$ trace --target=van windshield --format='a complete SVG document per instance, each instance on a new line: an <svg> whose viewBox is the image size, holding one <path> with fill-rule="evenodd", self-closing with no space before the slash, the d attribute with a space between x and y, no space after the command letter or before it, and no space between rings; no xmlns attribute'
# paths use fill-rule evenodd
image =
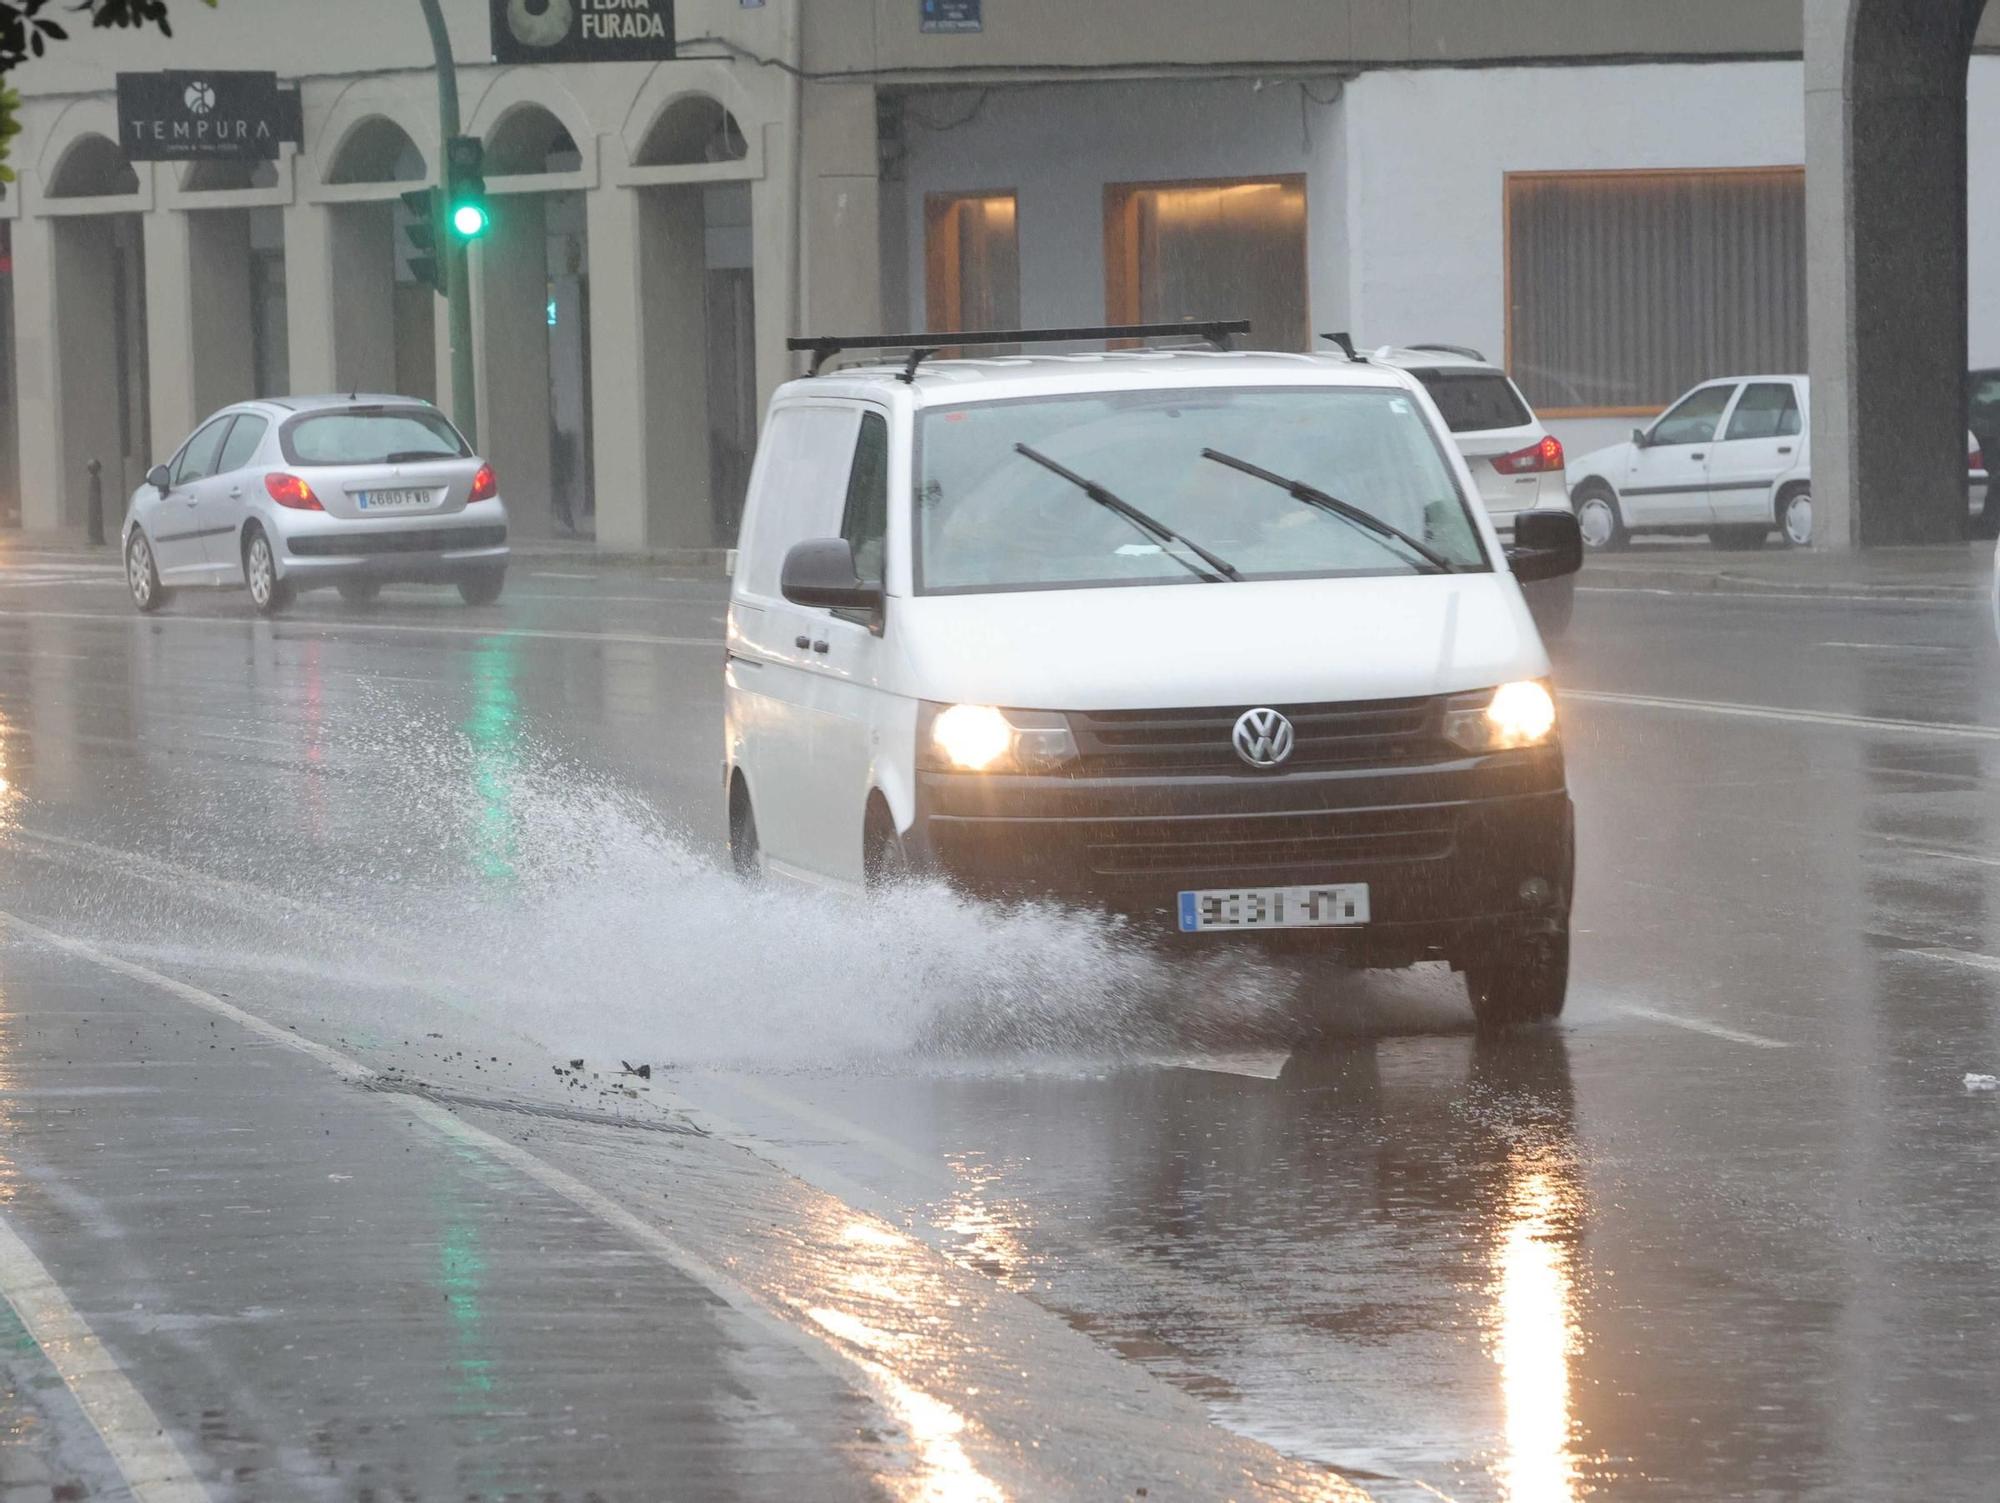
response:
<svg viewBox="0 0 2000 1503"><path fill-rule="evenodd" d="M1457 569L1490 568L1469 511L1439 442L1407 393L1395 389L1230 387L1066 395L933 408L920 421L916 507L916 586L920 593L958 593L1201 582L1168 547L1017 449L1022 443L1082 475L1228 560L1246 581L1424 573L1425 563L1384 547L1379 538L1252 475L1203 459L1204 448L1222 451L1336 497L1422 542Z"/></svg>

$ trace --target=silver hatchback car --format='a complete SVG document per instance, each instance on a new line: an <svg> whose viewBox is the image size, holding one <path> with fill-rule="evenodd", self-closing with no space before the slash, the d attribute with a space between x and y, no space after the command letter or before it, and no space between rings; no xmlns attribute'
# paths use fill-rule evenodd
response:
<svg viewBox="0 0 2000 1503"><path fill-rule="evenodd" d="M508 557L507 518L494 473L437 407L418 399L386 395L353 394L237 403L205 420L168 463L156 466L130 500L123 532L127 579L138 609L155 610L174 589L187 586L246 587L257 610L268 615L284 609L298 590L332 584L350 601L372 600L386 582L455 583L468 605L490 604L501 595Z"/></svg>

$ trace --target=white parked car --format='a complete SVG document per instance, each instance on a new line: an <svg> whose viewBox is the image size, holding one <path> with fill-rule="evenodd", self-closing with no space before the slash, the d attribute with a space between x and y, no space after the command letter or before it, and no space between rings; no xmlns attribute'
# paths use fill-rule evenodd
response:
<svg viewBox="0 0 2000 1503"><path fill-rule="evenodd" d="M1546 429L1508 373L1473 349L1453 345L1422 344L1379 349L1369 358L1415 374L1432 397L1476 483L1482 504L1503 538L1511 535L1515 516L1526 510L1571 509L1563 443ZM1574 575L1529 586L1526 592L1540 628L1546 636L1558 636L1567 628L1573 611Z"/></svg>
<svg viewBox="0 0 2000 1503"><path fill-rule="evenodd" d="M1389 366L1334 357L1141 350L1083 356L1015 356L854 367L787 383L774 396L752 476L726 628L725 780L731 849L740 872L855 890L914 871L996 898L1040 897L1117 913L1162 942L1199 948L1249 942L1382 967L1440 958L1463 970L1477 1015L1490 1025L1554 1017L1565 1000L1573 827L1547 659L1517 582L1574 572L1583 549L1567 510L1517 514L1515 548L1505 550L1422 382Z"/></svg>
<svg viewBox="0 0 2000 1503"><path fill-rule="evenodd" d="M178 587L246 587L255 608L266 615L282 610L298 590L332 585L351 601L371 600L388 581L454 583L468 604L489 604L501 595L508 558L507 516L494 473L434 405L405 397L350 394L248 401L225 409L203 422L168 462L156 466L129 501L122 539L129 590L138 609L152 612Z"/></svg>
<svg viewBox="0 0 2000 1503"><path fill-rule="evenodd" d="M1706 534L1717 547L1758 547L1775 531L1787 546L1810 546L1814 536L1809 381L1804 375L1724 377L1697 385L1648 426L1634 430L1630 439L1571 460L1572 498L1586 548L1619 548L1636 533ZM1977 442L1968 432L1969 509L1982 509L1987 478Z"/></svg>

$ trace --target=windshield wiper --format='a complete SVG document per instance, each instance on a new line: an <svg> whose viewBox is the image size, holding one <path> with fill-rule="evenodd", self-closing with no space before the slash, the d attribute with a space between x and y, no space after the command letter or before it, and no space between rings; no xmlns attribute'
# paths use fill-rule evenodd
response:
<svg viewBox="0 0 2000 1503"><path fill-rule="evenodd" d="M1223 578L1240 583L1243 577L1236 567L1098 484L1074 472L1024 443L1014 445L1017 452L1081 489L1091 500L1121 516L1161 543L1185 548L1213 570L1212 574L1166 548L1162 551L1208 582L1221 582Z"/></svg>
<svg viewBox="0 0 2000 1503"><path fill-rule="evenodd" d="M1368 512L1304 482L1274 473L1249 462L1210 448L1203 448L1202 457L1229 467L1285 490L1298 500L1346 520L1385 542L1394 541L1408 548L1435 572L1457 572L1459 566L1437 550Z"/></svg>

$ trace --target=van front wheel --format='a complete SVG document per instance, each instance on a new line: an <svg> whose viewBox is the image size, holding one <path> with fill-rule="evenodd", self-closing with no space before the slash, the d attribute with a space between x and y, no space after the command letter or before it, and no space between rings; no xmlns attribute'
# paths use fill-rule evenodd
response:
<svg viewBox="0 0 2000 1503"><path fill-rule="evenodd" d="M1484 1031L1552 1021L1561 1015L1566 999L1569 969L1569 939L1566 926L1560 933L1522 936L1465 967L1466 986L1477 1024Z"/></svg>

